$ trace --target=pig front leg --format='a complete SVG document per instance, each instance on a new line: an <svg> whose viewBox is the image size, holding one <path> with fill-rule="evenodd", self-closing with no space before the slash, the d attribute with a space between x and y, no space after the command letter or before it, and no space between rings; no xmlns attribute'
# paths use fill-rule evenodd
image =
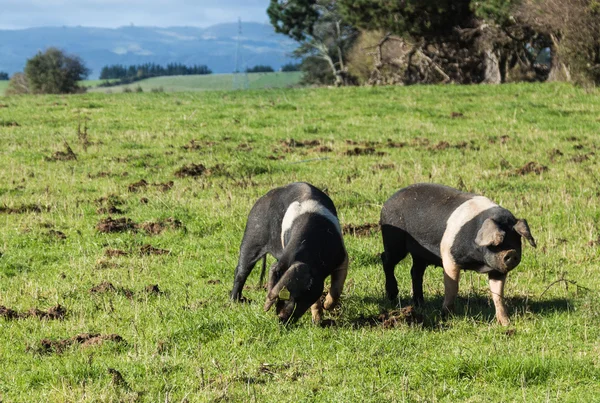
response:
<svg viewBox="0 0 600 403"><path fill-rule="evenodd" d="M444 267L444 285L445 295L443 305L443 311L451 313L454 311L454 304L459 290L460 268L453 262L444 262L443 269Z"/></svg>
<svg viewBox="0 0 600 403"><path fill-rule="evenodd" d="M488 276L490 289L495 307L497 321L504 326L508 326L510 322L504 303L504 287L506 279L506 274L501 275L494 273L489 273Z"/></svg>
<svg viewBox="0 0 600 403"><path fill-rule="evenodd" d="M331 286L328 294L325 300L324 307L326 310L330 310L334 308L339 302L340 297L343 290L344 283L347 276L348 264L348 259L347 255L342 265L332 272L331 277Z"/></svg>
<svg viewBox="0 0 600 403"><path fill-rule="evenodd" d="M311 306L312 322L315 324L320 324L322 318L323 310L322 304L321 302L321 298L320 298Z"/></svg>

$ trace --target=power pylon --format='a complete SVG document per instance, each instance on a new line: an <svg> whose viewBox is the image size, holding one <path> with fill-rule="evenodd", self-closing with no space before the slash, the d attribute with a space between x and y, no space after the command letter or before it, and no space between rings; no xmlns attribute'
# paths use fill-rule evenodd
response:
<svg viewBox="0 0 600 403"><path fill-rule="evenodd" d="M233 90L244 90L249 88L249 81L245 66L245 64L243 60L242 47L241 43L242 39L242 26L241 17L238 20L238 32L236 52L235 61L236 64L233 76Z"/></svg>

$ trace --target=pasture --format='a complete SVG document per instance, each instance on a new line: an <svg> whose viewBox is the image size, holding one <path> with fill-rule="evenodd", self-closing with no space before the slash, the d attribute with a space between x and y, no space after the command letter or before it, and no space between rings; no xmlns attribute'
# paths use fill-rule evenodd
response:
<svg viewBox="0 0 600 403"><path fill-rule="evenodd" d="M0 385L0 401L163 401L378 402L423 401L594 401L600 396L600 205L599 140L600 92L554 84L523 84L495 86L416 86L410 87L270 90L240 92L92 94L72 96L7 97L0 99ZM401 316L397 310L410 304L410 257L396 268L401 300L396 304L384 299L384 278L379 258L382 247L377 225L381 206L394 191L414 182L438 182L485 195L528 221L539 248L524 247L523 263L509 274L505 293L512 322L507 329L496 324L486 275L464 273L455 316L442 319L443 270L429 267L424 279L425 307ZM246 218L253 203L270 188L294 181L307 181L327 191L338 209L351 264L340 308L325 314L325 327L312 325L308 313L294 326L280 326L273 312L262 312L265 290L258 284L260 267L255 267L244 292L250 303L232 304L228 299Z"/></svg>
<svg viewBox="0 0 600 403"><path fill-rule="evenodd" d="M121 92L126 88L136 90L139 86L146 92L159 89L169 92L189 92L215 90L231 90L233 87L233 74L211 74L209 75L169 76L151 78L143 80L130 84L111 87L103 87L91 88L87 91L108 93ZM249 89L259 89L282 88L297 86L302 76L302 72L273 72L271 73L248 73L248 83ZM101 82L96 80L94 86Z"/></svg>

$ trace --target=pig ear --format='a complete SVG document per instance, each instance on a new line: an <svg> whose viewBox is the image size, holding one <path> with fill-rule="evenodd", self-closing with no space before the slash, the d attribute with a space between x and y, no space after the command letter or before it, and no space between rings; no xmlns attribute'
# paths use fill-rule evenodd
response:
<svg viewBox="0 0 600 403"><path fill-rule="evenodd" d="M264 307L264 311L268 311L271 307L278 299L285 300L290 299L292 293L297 294L306 287L310 288L310 269L306 264L300 263L296 263L289 268L282 277L275 285L268 294L266 300Z"/></svg>
<svg viewBox="0 0 600 403"><path fill-rule="evenodd" d="M488 246L492 245L497 246L501 244L504 240L505 232L499 228L496 222L490 218L489 218L484 221L482 226L478 232L475 241L475 243L480 246Z"/></svg>
<svg viewBox="0 0 600 403"><path fill-rule="evenodd" d="M519 219L513 228L517 233L526 239L532 247L536 248L536 243L530 232L530 230L527 221L524 219Z"/></svg>

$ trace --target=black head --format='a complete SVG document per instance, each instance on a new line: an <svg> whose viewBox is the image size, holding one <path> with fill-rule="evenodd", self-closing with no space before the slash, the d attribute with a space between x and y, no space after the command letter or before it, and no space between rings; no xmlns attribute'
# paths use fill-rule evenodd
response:
<svg viewBox="0 0 600 403"><path fill-rule="evenodd" d="M483 249L483 253L485 264L491 269L502 273L506 273L513 269L520 263L521 257L521 237L527 239L531 246L535 248L536 243L530 232L527 222L523 219L518 220L500 221L493 218L487 218L483 223L476 236L475 242L479 247Z"/></svg>
<svg viewBox="0 0 600 403"><path fill-rule="evenodd" d="M265 312L269 310L274 303L276 307L276 312L281 322L286 323L294 322L304 314L318 299L322 294L324 286L324 280L319 276L315 276L310 266L304 263L296 262L289 267L289 268L268 294L264 308Z"/></svg>

